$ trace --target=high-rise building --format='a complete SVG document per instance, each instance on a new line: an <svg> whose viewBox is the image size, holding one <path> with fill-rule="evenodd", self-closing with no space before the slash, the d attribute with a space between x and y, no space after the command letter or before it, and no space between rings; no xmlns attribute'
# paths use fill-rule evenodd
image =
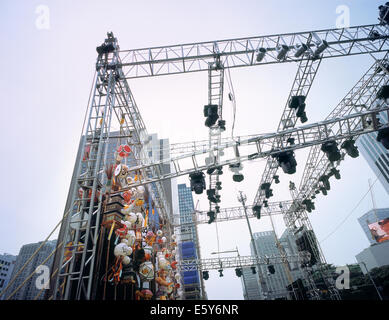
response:
<svg viewBox="0 0 389 320"><path fill-rule="evenodd" d="M11 279L11 276L15 265L16 259L17 257L13 255L5 253L5 254L0 255L0 292L1 292L6 288L8 284ZM0 299L4 299L3 295Z"/></svg>
<svg viewBox="0 0 389 320"><path fill-rule="evenodd" d="M277 264L272 266L268 265L261 265L261 273L264 279L266 287L265 288L263 283L260 283L260 289L262 293L266 299L271 300L279 298L283 298L287 297L287 292L286 288L289 283L283 265ZM279 250L276 245L275 239L275 235L274 231L267 231L263 232L258 232L253 234L255 244L257 248L257 251L260 256L270 256L279 255ZM251 253L254 254L254 249L251 242L250 243Z"/></svg>
<svg viewBox="0 0 389 320"><path fill-rule="evenodd" d="M377 136L377 132L373 132L368 134L362 135L356 140L356 144L361 152L363 156L368 163L370 167L376 175L386 191L389 195L389 151L381 143L376 140ZM382 123L388 123L388 117L387 113L380 113L379 118Z"/></svg>
<svg viewBox="0 0 389 320"><path fill-rule="evenodd" d="M356 259L360 265L363 273L369 271L374 268L389 265L389 214L389 208L384 208L382 209L374 209L369 211L358 219L361 226L370 243L370 247L366 248L356 255Z"/></svg>
<svg viewBox="0 0 389 320"><path fill-rule="evenodd" d="M244 300L262 300L262 296L260 290L258 277L257 273L253 273L251 268L249 267L244 267L246 268L242 268L242 273L241 280Z"/></svg>
<svg viewBox="0 0 389 320"><path fill-rule="evenodd" d="M179 219L181 227L180 228L180 243L179 241L180 256L182 260L190 260L199 258L200 252L199 254L198 238L195 225L191 224L193 221L194 203L191 188L186 186L186 184L178 184ZM185 300L196 300L201 299L200 280L200 275L198 271L186 271L182 272Z"/></svg>
<svg viewBox="0 0 389 320"><path fill-rule="evenodd" d="M27 265L26 267L19 275L10 287L5 294L5 299L9 298L13 300L33 300L37 296L41 289L36 283L40 274L34 274L11 298L10 296L14 290L18 288L27 278L31 274L36 270L38 266L42 265L43 261L52 253L56 246L57 240L53 240L45 243L38 253ZM11 277L13 279L26 262L30 259L34 252L41 246L42 242L34 243L23 245L17 257ZM43 264L50 269L53 261L53 255ZM44 289L37 298L39 300L44 298L45 291Z"/></svg>

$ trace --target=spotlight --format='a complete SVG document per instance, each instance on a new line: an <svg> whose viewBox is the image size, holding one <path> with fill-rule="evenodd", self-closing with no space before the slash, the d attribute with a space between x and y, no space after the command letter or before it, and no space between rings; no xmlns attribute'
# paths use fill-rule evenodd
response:
<svg viewBox="0 0 389 320"><path fill-rule="evenodd" d="M215 213L214 211L210 211L206 214L210 217L209 218L208 224L210 224L215 221Z"/></svg>
<svg viewBox="0 0 389 320"><path fill-rule="evenodd" d="M216 196L215 198L216 190L214 189L211 189L207 190L207 192L208 200L214 203L218 202L217 201Z"/></svg>
<svg viewBox="0 0 389 320"><path fill-rule="evenodd" d="M114 51L115 49L112 43L107 43L109 44L103 43L102 45L96 48L96 50L100 56L102 54L107 54Z"/></svg>
<svg viewBox="0 0 389 320"><path fill-rule="evenodd" d="M268 270L270 274L274 274L275 273L275 269L273 265L269 265L268 268Z"/></svg>
<svg viewBox="0 0 389 320"><path fill-rule="evenodd" d="M229 165L230 170L234 173L233 176L233 181L238 182L239 182L243 181L244 177L242 173L241 175L240 169L241 171L242 167L240 163L237 164Z"/></svg>
<svg viewBox="0 0 389 320"><path fill-rule="evenodd" d="M210 127L214 125L219 117L218 112L218 105L205 105L204 108L204 115L207 119L206 118L205 125L208 127Z"/></svg>
<svg viewBox="0 0 389 320"><path fill-rule="evenodd" d="M385 101L388 97L389 99L389 85L385 85L381 87L377 93L376 97L379 99L384 99Z"/></svg>
<svg viewBox="0 0 389 320"><path fill-rule="evenodd" d="M334 141L329 141L322 144L321 149L327 155L328 159L332 162L337 161L341 159L341 154L338 149L336 141L332 140Z"/></svg>
<svg viewBox="0 0 389 320"><path fill-rule="evenodd" d="M208 271L204 271L202 272L203 278L204 280L208 280L209 278L209 272Z"/></svg>
<svg viewBox="0 0 389 320"><path fill-rule="evenodd" d="M243 181L244 177L243 174L234 174L233 177L233 181L238 182L239 182Z"/></svg>
<svg viewBox="0 0 389 320"><path fill-rule="evenodd" d="M267 199L271 197L272 195L273 197L272 189L270 189L270 183L264 183L261 185L261 189L265 191L265 196Z"/></svg>
<svg viewBox="0 0 389 320"><path fill-rule="evenodd" d="M302 204L306 206L306 208L309 213L313 211L311 210L315 210L315 207L313 202L309 199L306 199L302 201Z"/></svg>
<svg viewBox="0 0 389 320"><path fill-rule="evenodd" d="M314 57L318 57L320 54L324 52L324 50L328 48L328 46L329 46L327 41L325 40L323 40L317 44L317 47L313 54L314 54Z"/></svg>
<svg viewBox="0 0 389 320"><path fill-rule="evenodd" d="M278 46L276 50L277 52L277 58L280 62L280 60L284 60L285 59L287 54L289 50L289 47L286 45L280 45L282 46Z"/></svg>
<svg viewBox="0 0 389 320"><path fill-rule="evenodd" d="M287 139L287 143L291 145L294 145L295 143L295 138L290 137L290 138Z"/></svg>
<svg viewBox="0 0 389 320"><path fill-rule="evenodd" d="M223 173L222 169L224 168L221 166L217 167L216 166L216 170L219 171L217 173L218 175L222 175Z"/></svg>
<svg viewBox="0 0 389 320"><path fill-rule="evenodd" d="M357 147L353 144L355 144L355 140L351 139L350 140L346 140L342 143L341 148L346 150L347 154L353 158L355 158L359 156L359 152Z"/></svg>
<svg viewBox="0 0 389 320"><path fill-rule="evenodd" d="M263 202L264 207L268 207L268 202L269 201L265 200Z"/></svg>
<svg viewBox="0 0 389 320"><path fill-rule="evenodd" d="M256 274L256 268L257 267L253 266L251 267L252 273L252 274Z"/></svg>
<svg viewBox="0 0 389 320"><path fill-rule="evenodd" d="M389 127L386 127L378 130L377 138L376 138L378 142L379 142L387 149L389 149Z"/></svg>
<svg viewBox="0 0 389 320"><path fill-rule="evenodd" d="M202 191L206 189L205 177L204 173L200 171L201 172L196 172L192 173L189 175L190 179L191 191L195 191L196 194L201 194L204 192Z"/></svg>
<svg viewBox="0 0 389 320"><path fill-rule="evenodd" d="M276 184L279 184L280 183L279 176L278 175L274 175L273 178Z"/></svg>
<svg viewBox="0 0 389 320"><path fill-rule="evenodd" d="M306 44L302 43L303 44L299 44L295 46L296 51L294 55L297 58L301 57L308 49L308 46Z"/></svg>
<svg viewBox="0 0 389 320"><path fill-rule="evenodd" d="M330 171L330 173L331 177L333 174L337 180L340 180L341 178L340 171L335 168L332 168Z"/></svg>
<svg viewBox="0 0 389 320"><path fill-rule="evenodd" d="M207 169L207 174L211 175L216 169L217 168L214 167Z"/></svg>
<svg viewBox="0 0 389 320"><path fill-rule="evenodd" d="M219 128L223 131L227 130L226 129L225 125L226 123L226 121L224 120L219 120L218 123Z"/></svg>
<svg viewBox="0 0 389 320"><path fill-rule="evenodd" d="M253 205L253 209L252 207L253 212L257 219L260 219L261 215L261 206L259 205L255 205L254 207Z"/></svg>
<svg viewBox="0 0 389 320"><path fill-rule="evenodd" d="M279 165L283 170L284 173L289 174L294 174L296 171L297 162L296 162L293 151L285 151L272 155L272 157L277 159Z"/></svg>
<svg viewBox="0 0 389 320"><path fill-rule="evenodd" d="M219 277L223 277L223 269L219 269L218 271L219 273Z"/></svg>
<svg viewBox="0 0 389 320"><path fill-rule="evenodd" d="M382 5L378 7L379 11L379 20L380 20L382 24L388 24L389 22L389 16L388 12L389 10L388 6L388 2L384 5Z"/></svg>
<svg viewBox="0 0 389 320"><path fill-rule="evenodd" d="M292 96L290 101L289 103L289 107L292 109L296 109L296 116L301 119L299 120L303 123L305 123L308 119L306 115L305 109L306 105L305 102L306 96L299 95L301 96Z"/></svg>
<svg viewBox="0 0 389 320"><path fill-rule="evenodd" d="M330 190L330 188L329 177L325 175L324 175L320 177L319 180L320 181L323 183L324 187L326 190Z"/></svg>
<svg viewBox="0 0 389 320"><path fill-rule="evenodd" d="M256 60L257 62L261 62L265 56L266 54L267 49L266 51L266 49L262 47L263 48L259 48L257 51L257 55Z"/></svg>
<svg viewBox="0 0 389 320"><path fill-rule="evenodd" d="M215 206L215 209L216 213L220 213L220 206Z"/></svg>
<svg viewBox="0 0 389 320"><path fill-rule="evenodd" d="M369 38L373 41L374 41L380 38L381 36L381 35L378 31L374 30L372 30L369 34Z"/></svg>
<svg viewBox="0 0 389 320"><path fill-rule="evenodd" d="M235 271L237 277L241 277L242 275L242 269L240 268L236 268Z"/></svg>
<svg viewBox="0 0 389 320"><path fill-rule="evenodd" d="M222 189L221 184L223 183L219 181L217 182L216 183L216 188L217 190L221 190Z"/></svg>

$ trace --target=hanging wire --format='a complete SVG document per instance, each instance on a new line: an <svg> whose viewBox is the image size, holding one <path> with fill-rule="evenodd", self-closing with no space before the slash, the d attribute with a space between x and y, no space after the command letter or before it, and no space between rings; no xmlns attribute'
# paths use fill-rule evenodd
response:
<svg viewBox="0 0 389 320"><path fill-rule="evenodd" d="M371 189L377 181L378 180L378 176L373 183L369 188L367 191L358 202L356 205L346 217L338 224L332 232L331 232L318 243L320 243L324 242L326 240L334 234L346 221L355 211L366 197L369 193Z"/></svg>

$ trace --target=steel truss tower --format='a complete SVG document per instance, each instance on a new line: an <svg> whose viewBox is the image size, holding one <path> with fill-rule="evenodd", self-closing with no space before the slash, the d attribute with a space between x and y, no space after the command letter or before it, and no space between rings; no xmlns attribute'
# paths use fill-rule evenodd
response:
<svg viewBox="0 0 389 320"><path fill-rule="evenodd" d="M108 36L103 45L105 51L99 54L96 65L96 76L85 129L83 136L81 150L89 150L88 156L81 156L77 167L76 182L71 191L70 212L65 218L62 225L62 243L67 244L66 248L72 252L68 259L64 259L65 245L58 249L59 259L58 272L53 293L53 299L61 299L90 300L96 293L96 284L94 278L99 233L103 212L110 194L106 189L107 181L106 169L113 163L107 163L108 149L108 142L119 137L112 137L111 133L119 128L122 135L120 137L130 144L138 164L144 164L149 161L142 147L147 143L148 134L122 70L117 39L109 32ZM165 195L161 182L157 181L147 187L157 209L165 222L165 234L170 235L169 220L171 215L170 206ZM158 175L160 168L152 167L138 171L139 182L144 177Z"/></svg>

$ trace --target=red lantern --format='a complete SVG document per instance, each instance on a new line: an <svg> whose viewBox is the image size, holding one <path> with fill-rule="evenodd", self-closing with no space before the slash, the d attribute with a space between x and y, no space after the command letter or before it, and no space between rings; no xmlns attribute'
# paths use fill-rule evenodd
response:
<svg viewBox="0 0 389 320"><path fill-rule="evenodd" d="M130 191L127 191L123 193L123 197L126 203L130 203L131 199L131 195L132 196Z"/></svg>
<svg viewBox="0 0 389 320"><path fill-rule="evenodd" d="M131 152L131 148L127 145L120 145L117 150L118 153L120 157L125 158L123 157L128 157L129 153Z"/></svg>

